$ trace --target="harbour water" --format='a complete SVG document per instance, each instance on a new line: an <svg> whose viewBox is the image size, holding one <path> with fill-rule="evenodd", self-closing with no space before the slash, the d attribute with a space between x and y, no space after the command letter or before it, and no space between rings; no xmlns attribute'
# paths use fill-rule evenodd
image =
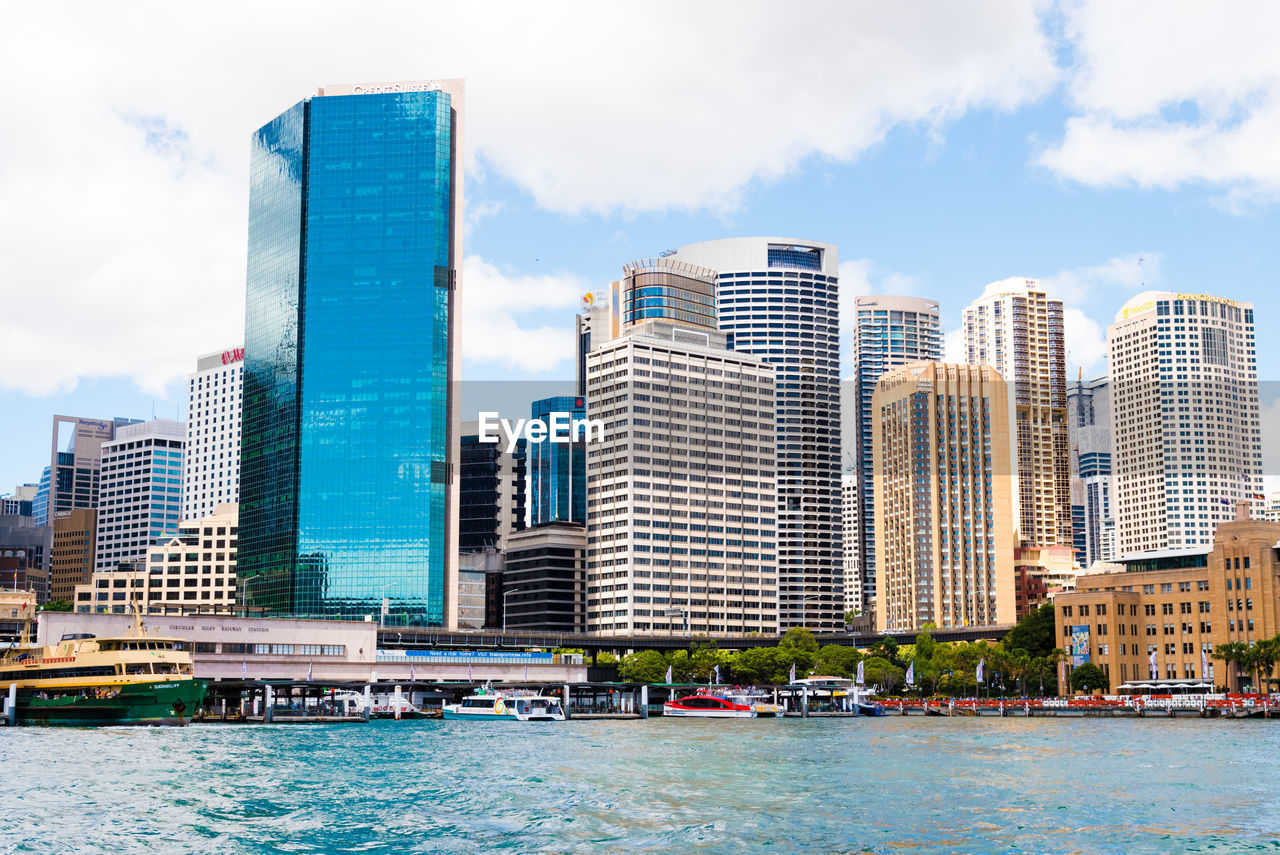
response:
<svg viewBox="0 0 1280 855"><path fill-rule="evenodd" d="M1280 846L1280 727L1271 722L1182 720L928 719L891 717L877 719L608 721L526 725L430 721L352 725L194 726L182 729L0 729L0 853L484 853L495 852L1134 853L1276 851Z"/></svg>

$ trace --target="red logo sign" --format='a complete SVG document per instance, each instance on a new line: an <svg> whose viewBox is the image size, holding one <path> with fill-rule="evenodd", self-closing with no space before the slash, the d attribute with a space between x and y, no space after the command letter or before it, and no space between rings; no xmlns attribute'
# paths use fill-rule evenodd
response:
<svg viewBox="0 0 1280 855"><path fill-rule="evenodd" d="M232 364L243 360L244 356L244 348L235 348L223 352L222 357L222 365Z"/></svg>

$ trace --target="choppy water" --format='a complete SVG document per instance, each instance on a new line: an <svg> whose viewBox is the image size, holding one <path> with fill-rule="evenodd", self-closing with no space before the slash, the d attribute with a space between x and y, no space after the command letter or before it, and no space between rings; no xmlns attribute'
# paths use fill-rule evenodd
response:
<svg viewBox="0 0 1280 855"><path fill-rule="evenodd" d="M195 726L183 729L0 729L0 853L117 853L702 852L1039 853L1280 851L1280 727L1272 722L1013 719L954 720L887 717L849 720L582 722L525 725L427 721L360 725Z"/></svg>

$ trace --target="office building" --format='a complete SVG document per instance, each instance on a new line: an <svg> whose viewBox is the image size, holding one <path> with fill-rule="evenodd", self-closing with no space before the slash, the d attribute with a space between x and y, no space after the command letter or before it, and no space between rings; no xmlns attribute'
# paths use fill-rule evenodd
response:
<svg viewBox="0 0 1280 855"><path fill-rule="evenodd" d="M73 602L76 586L88 583L95 568L94 560L97 538L97 509L80 508L70 511L59 512L53 522L49 569L49 597L51 601L63 600Z"/></svg>
<svg viewBox="0 0 1280 855"><path fill-rule="evenodd" d="M838 261L835 245L782 238L758 237L709 241L680 247L671 258L716 270L716 300L718 325L732 350L758 357L776 369L778 600L780 629L804 625L818 632L844 629L843 554L841 539L841 467Z"/></svg>
<svg viewBox="0 0 1280 855"><path fill-rule="evenodd" d="M51 437L50 464L43 472L33 502L33 516L37 525L46 526L56 513L75 509L96 507L99 499L99 481L103 443L112 439L121 426L137 423L137 420L119 418L107 420L54 415Z"/></svg>
<svg viewBox="0 0 1280 855"><path fill-rule="evenodd" d="M1017 277L988 284L981 297L962 312L967 363L992 366L1007 383L1011 396L1011 415L1015 422L1018 527L1020 545L1029 547L1073 544L1073 529L1070 494L1070 461L1066 406L1065 356L1062 300L1049 299L1037 280Z"/></svg>
<svg viewBox="0 0 1280 855"><path fill-rule="evenodd" d="M1280 523L1249 519L1249 501L1233 503L1235 518L1218 524L1204 560L1146 570L1078 575L1075 592L1054 597L1058 646L1069 652L1073 668L1087 662L1097 665L1110 679L1109 693L1150 690L1156 693L1168 692L1178 684L1207 692L1218 686L1239 692L1245 683L1257 685L1249 669L1211 657L1216 646L1231 642L1254 643L1280 634L1280 559L1275 545L1280 541ZM1155 674L1150 666L1154 654Z"/></svg>
<svg viewBox="0 0 1280 855"><path fill-rule="evenodd" d="M581 426L585 418L585 397L557 396L534 401L531 407L531 418L552 427L559 424L554 436L549 436L545 441L530 444L528 450L529 490L529 522L531 526L554 522L574 522L586 524L586 441Z"/></svg>
<svg viewBox="0 0 1280 855"><path fill-rule="evenodd" d="M457 623L459 629L500 628L501 621L502 588L506 554L492 548L481 551L464 552L459 555L459 573Z"/></svg>
<svg viewBox="0 0 1280 855"><path fill-rule="evenodd" d="M1212 543L1215 526L1232 518L1232 502L1261 495L1261 438L1253 305L1211 295L1144 291L1124 305L1107 331L1111 403L1116 552L1120 559L1141 553L1205 549Z"/></svg>
<svg viewBox="0 0 1280 855"><path fill-rule="evenodd" d="M878 631L911 631L931 622L938 627L1013 625L1016 617L1012 480L1014 456L1007 383L990 366L921 362L892 370L881 378L873 398L876 530L878 542L876 625Z"/></svg>
<svg viewBox="0 0 1280 855"><path fill-rule="evenodd" d="M483 552L487 550L504 551L509 534L525 527L526 514L526 439L518 438L514 451L507 453L505 436L500 443L481 443L477 422L464 422L461 427L459 505L460 509L459 550L463 553Z"/></svg>
<svg viewBox="0 0 1280 855"><path fill-rule="evenodd" d="M620 304L631 317L616 340L596 344L588 358L587 419L602 425L603 436L587 438L587 630L604 634L775 633L778 627L777 599L774 371L763 359L727 349L725 335L714 328L714 306L706 302L715 272L666 257L627 265Z"/></svg>
<svg viewBox="0 0 1280 855"><path fill-rule="evenodd" d="M502 626L508 631L582 632L586 630L587 593L587 551L586 530L582 524L570 522L553 522L534 526L513 536L509 544L502 580L501 602Z"/></svg>
<svg viewBox="0 0 1280 855"><path fill-rule="evenodd" d="M47 565L52 536L50 527L37 525L32 517L17 515L0 515L0 589L11 591L27 591L33 593L40 604L48 600Z"/></svg>
<svg viewBox="0 0 1280 855"><path fill-rule="evenodd" d="M182 519L194 519L207 515L219 504L236 504L239 500L240 450L244 348L236 346L198 357L195 373L188 375L188 394L186 464Z"/></svg>
<svg viewBox="0 0 1280 855"><path fill-rule="evenodd" d="M38 484L24 484L17 486L11 494L4 496L0 496L0 516L33 516L33 504L38 488Z"/></svg>
<svg viewBox="0 0 1280 855"><path fill-rule="evenodd" d="M861 614L864 610L864 602L862 598L863 587L859 573L857 550L859 523L858 481L855 475L851 474L844 477L842 481L842 542L845 607L846 612L857 612Z"/></svg>
<svg viewBox="0 0 1280 855"><path fill-rule="evenodd" d="M203 518L183 521L176 534L164 543L149 547L143 560L122 569L95 572L89 580L75 587L73 597L76 611L83 613L128 613L133 602L143 614L233 614L237 603L236 557L238 530L238 510L235 504L221 504Z"/></svg>
<svg viewBox="0 0 1280 855"><path fill-rule="evenodd" d="M1084 568L1098 561L1109 562L1114 560L1115 524L1113 516L1114 489L1112 475L1110 391L1106 377L1089 381L1077 380L1068 386L1068 431L1070 446L1072 510L1074 523L1073 544L1076 560Z"/></svg>
<svg viewBox="0 0 1280 855"><path fill-rule="evenodd" d="M455 625L459 513L458 337L455 322L462 240L463 84L460 80L326 86L258 130L252 141L242 437L239 569L246 606L282 616L357 619L378 614L388 601L387 625Z"/></svg>
<svg viewBox="0 0 1280 855"><path fill-rule="evenodd" d="M102 444L102 469L94 561L94 571L108 571L143 562L148 548L177 534L181 511L186 425L172 420L158 419L117 428L114 439Z"/></svg>
<svg viewBox="0 0 1280 855"><path fill-rule="evenodd" d="M876 384L885 373L899 366L919 361L940 361L943 357L943 341L939 307L936 301L913 297L878 295L854 297L853 377L852 381L854 428L852 465L856 484L857 521L855 542L844 547L855 563L854 574L846 573L844 591L846 608L871 609L876 593L873 439L875 425L872 412L872 401Z"/></svg>

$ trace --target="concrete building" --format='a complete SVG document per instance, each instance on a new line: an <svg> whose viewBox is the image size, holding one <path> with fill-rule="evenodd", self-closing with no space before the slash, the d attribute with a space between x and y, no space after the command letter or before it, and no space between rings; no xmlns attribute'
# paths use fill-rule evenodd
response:
<svg viewBox="0 0 1280 855"><path fill-rule="evenodd" d="M96 571L112 570L124 565L143 562L148 548L177 534L181 511L186 426L180 422L164 419L123 426L115 430L115 438L102 444L102 471L94 562Z"/></svg>
<svg viewBox="0 0 1280 855"><path fill-rule="evenodd" d="M854 309L853 375L852 380L854 428L852 465L856 480L857 521L854 544L849 544L846 527L845 553L853 556L854 572L845 576L845 608L872 610L876 589L873 437L875 432L872 404L876 384L883 375L894 368L917 361L940 361L943 357L943 338L938 301L912 297L879 295L855 296Z"/></svg>
<svg viewBox="0 0 1280 855"><path fill-rule="evenodd" d="M855 611L860 613L864 612L863 587L858 560L859 509L857 476L849 475L842 480L842 542L845 606L846 612Z"/></svg>
<svg viewBox="0 0 1280 855"><path fill-rule="evenodd" d="M0 516L0 589L11 591L28 591L34 594L40 603L46 602L48 597L47 562L51 548L52 528L37 525L32 517L15 515Z"/></svg>
<svg viewBox="0 0 1280 855"><path fill-rule="evenodd" d="M240 575L246 605L272 614L361 620L389 601L389 625L456 626L459 538L459 408L460 356L457 325L463 224L463 80L437 80L325 86L256 131L251 150L241 483Z"/></svg>
<svg viewBox="0 0 1280 855"><path fill-rule="evenodd" d="M503 575L506 563L506 553L492 549L481 551L465 552L459 555L458 629L469 629L500 628L502 624L501 612Z"/></svg>
<svg viewBox="0 0 1280 855"><path fill-rule="evenodd" d="M46 526L55 513L81 508L96 508L99 497L99 478L103 443L111 440L117 428L136 421L118 418L111 420L54 415L51 437L50 463L42 474L33 503L33 516L38 526Z"/></svg>
<svg viewBox="0 0 1280 855"><path fill-rule="evenodd" d="M23 484L17 486L11 494L4 496L0 496L0 516L24 516L33 517L33 505L38 489L38 484Z"/></svg>
<svg viewBox="0 0 1280 855"><path fill-rule="evenodd" d="M1105 377L1089 381L1078 380L1068 386L1068 430L1070 450L1073 527L1073 548L1077 562L1085 568L1098 561L1109 562L1115 559L1114 486L1112 472L1111 414L1109 381Z"/></svg>
<svg viewBox="0 0 1280 855"><path fill-rule="evenodd" d="M211 513L219 504L236 504L239 500L240 445L242 417L244 348L235 346L197 358L196 371L188 376L187 445L182 520L196 519Z"/></svg>
<svg viewBox="0 0 1280 855"><path fill-rule="evenodd" d="M1280 630L1280 523L1249 519L1249 502L1234 504L1235 519L1218 524L1209 554L1201 561L1179 567L1111 573L1094 573L1078 575L1075 592L1059 594L1054 600L1058 645L1071 654L1073 667L1090 661L1108 675L1113 694L1126 684L1144 683L1208 685L1236 691L1254 679L1236 666L1211 658L1216 645L1232 642L1250 643L1274 637Z"/></svg>
<svg viewBox="0 0 1280 855"><path fill-rule="evenodd" d="M238 506L224 503L202 519L183 521L177 535L160 544L149 547L143 560L123 568L96 571L86 583L75 586L72 599L78 612L127 613L134 603L141 613L184 614L232 614L237 605L236 565L237 561Z"/></svg>
<svg viewBox="0 0 1280 855"><path fill-rule="evenodd" d="M49 597L51 601L62 600L74 602L76 586L89 583L95 567L94 559L97 540L97 509L82 508L67 512L59 512L53 521L49 580Z"/></svg>
<svg viewBox="0 0 1280 855"><path fill-rule="evenodd" d="M502 628L509 631L585 632L587 607L587 543L585 526L576 523L554 522L531 527L512 538L509 544L502 582Z"/></svg>
<svg viewBox="0 0 1280 855"><path fill-rule="evenodd" d="M1049 299L1037 280L1016 277L988 284L982 296L966 308L962 314L967 363L993 366L1009 386L1011 415L1015 423L1018 533L1021 546L1071 545L1073 541L1062 300Z"/></svg>
<svg viewBox="0 0 1280 855"><path fill-rule="evenodd" d="M895 369L880 379L873 399L876 527L878 542L876 625L877 631L914 630L929 622L941 627L1014 624L1016 616L1012 488L1014 456L1007 385L990 366L923 362Z"/></svg>
<svg viewBox="0 0 1280 855"><path fill-rule="evenodd" d="M1275 522L1280 522L1280 492L1272 492L1261 511L1260 517L1265 520Z"/></svg>
<svg viewBox="0 0 1280 855"><path fill-rule="evenodd" d="M820 632L844 629L843 554L841 539L841 457L838 260L834 244L771 236L708 241L680 247L671 258L716 271L717 320L731 350L757 356L775 368L777 388L776 406L778 558L778 604L780 629L803 625Z"/></svg>
<svg viewBox="0 0 1280 855"><path fill-rule="evenodd" d="M527 508L527 444L524 438L518 439L514 451L506 452L505 443L481 443L477 422L464 422L461 427L460 454L459 519L459 549L462 554L505 549L507 540L512 533L525 527Z"/></svg>
<svg viewBox="0 0 1280 855"><path fill-rule="evenodd" d="M1149 552L1202 549L1212 543L1215 526L1232 518L1232 502L1261 493L1261 438L1253 305L1211 295L1144 291L1124 305L1107 331L1112 410L1111 414L1117 556L1122 558Z"/></svg>
<svg viewBox="0 0 1280 855"><path fill-rule="evenodd" d="M632 315L617 339L597 344L588 357L587 419L602 422L603 436L587 443L587 631L607 634L730 633L775 633L778 627L776 524L774 370L764 359L727 349L725 335L712 326L714 307L705 302L715 272L665 257L627 266L621 305Z"/></svg>

